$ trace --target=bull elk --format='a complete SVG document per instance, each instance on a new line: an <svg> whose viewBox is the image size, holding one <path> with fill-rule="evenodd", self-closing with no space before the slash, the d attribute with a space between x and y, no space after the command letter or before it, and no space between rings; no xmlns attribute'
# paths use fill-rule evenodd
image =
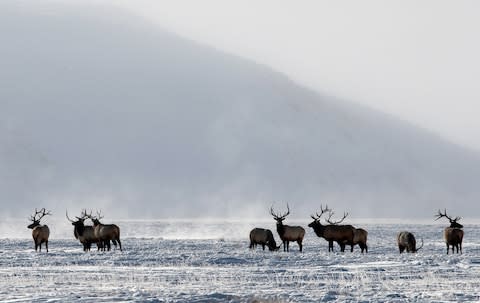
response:
<svg viewBox="0 0 480 303"><path fill-rule="evenodd" d="M348 244L352 245L351 251L353 251L355 228L350 225L336 225L342 222L348 214L344 213L344 217L340 221L334 222L331 221L331 217L333 213L326 204L325 210L321 205L321 210L320 215L317 211L316 216L312 215L311 216L313 220L308 226L312 228L317 236L325 239L329 244L329 252L333 250L333 242L337 242L340 246L343 253L345 250L345 245ZM320 220L322 215L327 211L330 213L330 217L326 220L329 225L322 225Z"/></svg>
<svg viewBox="0 0 480 303"><path fill-rule="evenodd" d="M250 235L250 244L249 248L252 249L256 248L257 244L263 245L262 246L263 250L265 250L265 246L269 246L268 247L270 251L278 250L280 246L277 247L273 234L270 229L257 228L255 228L251 230Z"/></svg>
<svg viewBox="0 0 480 303"><path fill-rule="evenodd" d="M462 244L464 233L463 229L462 231L463 225L457 222L462 217L457 217L454 219L448 216L445 209L443 214L439 209L437 216L436 220L437 220L443 217L447 218L450 222L450 227L446 227L444 230L444 237L447 247L447 255L449 252L449 248L451 244L453 254L456 247L457 253L462 253Z"/></svg>
<svg viewBox="0 0 480 303"><path fill-rule="evenodd" d="M83 246L83 251L90 251L92 243L96 243L99 250L102 246L103 248L103 243L99 243L98 239L94 236L94 227L90 225L85 225L84 222L87 217L86 210L82 210L81 217L75 217L76 221L69 218L67 211L66 212L66 218L71 222L74 227L74 235L76 239L78 239Z"/></svg>
<svg viewBox="0 0 480 303"><path fill-rule="evenodd" d="M276 221L276 225L277 231L281 240L282 240L283 244L284 251L289 251L289 241L295 241L299 244L299 249L301 252L303 247L302 243L305 233L305 229L300 226L294 226L284 225L283 222L290 212L288 204L287 205L287 211L285 214L281 215L275 213L272 206L270 210L270 213Z"/></svg>
<svg viewBox="0 0 480 303"><path fill-rule="evenodd" d="M358 244L359 245L361 249L361 253L365 253L364 252L368 253L368 249L367 242L368 232L364 229L360 228L356 228L352 226L354 230L353 242L347 241L344 243L351 246L351 252L353 252L354 246ZM343 221L348 215L348 213L344 213L344 214L343 218L338 221L335 222L331 220L332 215L333 217L334 212L331 210L329 210L329 218L325 221L331 225L343 226L338 224L343 222ZM352 225L342 225L348 227ZM341 248L342 250L342 244L341 246L340 244ZM332 250L333 252L333 247Z"/></svg>
<svg viewBox="0 0 480 303"><path fill-rule="evenodd" d="M93 223L94 235L97 239L97 243L101 248L104 252L106 248L109 252L111 248L110 242L111 240L114 245L116 249L117 241L121 252L122 248L120 238L120 229L117 225L113 224L102 224L100 221L103 217L100 212L97 212L97 216L92 216L91 212L90 214L86 215Z"/></svg>
<svg viewBox="0 0 480 303"><path fill-rule="evenodd" d="M400 253L402 253L406 250L407 253L415 253L423 247L423 240L422 238L422 243L420 247L416 248L416 240L414 236L411 232L405 231L403 231L398 233L397 238L397 242L399 249Z"/></svg>
<svg viewBox="0 0 480 303"><path fill-rule="evenodd" d="M40 225L40 221L43 217L47 215L52 215L48 210L48 213L44 207L39 211L35 210L34 215L29 218L33 223L27 226L27 227L32 230L32 236L34 241L35 247L35 251L41 251L41 243L45 243L46 250L48 253L48 241L50 232L48 225Z"/></svg>

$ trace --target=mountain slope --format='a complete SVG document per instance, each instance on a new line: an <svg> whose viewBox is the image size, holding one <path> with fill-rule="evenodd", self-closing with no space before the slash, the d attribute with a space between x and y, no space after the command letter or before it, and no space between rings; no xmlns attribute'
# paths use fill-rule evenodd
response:
<svg viewBox="0 0 480 303"><path fill-rule="evenodd" d="M101 208L109 214L142 217L237 216L266 216L272 201L278 201L275 207L281 209L288 200L295 216L303 218L318 209L320 203L328 203L339 211L348 210L352 216L430 217L437 208L448 207L456 215L478 215L476 181L480 176L480 157L421 130L385 115L307 90L266 67L213 50L162 31L137 18L105 6L53 4L37 4L27 7L16 4L1 3L0 34L5 40L0 49L1 110L0 132L13 139L2 143L2 150L22 150L22 146L29 146L29 155L13 157L0 153L0 165L8 168L0 174L3 185L0 195L1 200L14 202L5 206L12 213L45 205L63 212L64 208ZM31 180L5 173L15 167L22 167Z"/></svg>

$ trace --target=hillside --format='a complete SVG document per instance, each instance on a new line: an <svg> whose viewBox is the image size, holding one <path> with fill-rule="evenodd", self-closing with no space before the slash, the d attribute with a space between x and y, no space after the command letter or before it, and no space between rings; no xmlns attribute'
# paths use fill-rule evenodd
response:
<svg viewBox="0 0 480 303"><path fill-rule="evenodd" d="M35 207L46 206L62 214L64 209L101 208L110 216L130 216L140 218L208 216L265 217L272 201L278 201L275 207L281 210L284 201L290 203L293 217L305 218L325 202L341 212L348 209L352 217L431 217L438 207L452 209L453 215L472 217L480 215L478 183L480 176L480 156L443 140L437 136L380 113L306 89L267 67L192 42L163 31L135 16L104 6L53 4L37 4L29 6L5 2L0 5L0 35L3 41L0 50L0 103L0 196L5 212L23 217Z"/></svg>

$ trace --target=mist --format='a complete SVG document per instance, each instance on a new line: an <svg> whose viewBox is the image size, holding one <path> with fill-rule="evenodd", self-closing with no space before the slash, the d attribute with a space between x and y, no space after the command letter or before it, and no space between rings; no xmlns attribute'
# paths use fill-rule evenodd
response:
<svg viewBox="0 0 480 303"><path fill-rule="evenodd" d="M0 7L0 35L3 39L0 55L0 193L4 213L13 218L27 218L36 208L47 207L57 217L63 217L66 209L75 216L83 209L102 210L107 221L114 218L269 218L269 207L284 211L288 202L293 219L307 219L325 202L339 212L348 211L351 217L432 217L438 208L448 208L454 215L474 217L479 215L477 181L480 176L480 155L453 144L438 136L397 119L331 96L323 95L297 84L284 75L267 67L179 37L122 10L105 5L45 3L24 5L14 2L1 2Z"/></svg>

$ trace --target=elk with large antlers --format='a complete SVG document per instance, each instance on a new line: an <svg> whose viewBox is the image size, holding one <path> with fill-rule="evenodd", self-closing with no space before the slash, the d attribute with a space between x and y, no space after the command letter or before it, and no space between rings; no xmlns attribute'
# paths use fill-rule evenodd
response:
<svg viewBox="0 0 480 303"><path fill-rule="evenodd" d="M45 243L46 250L48 253L48 241L50 232L48 225L40 225L40 221L43 217L47 215L51 215L52 214L43 207L39 212L36 208L34 215L29 218L33 223L27 226L27 227L32 230L32 236L34 241L35 247L35 251L41 251L41 243Z"/></svg>
<svg viewBox="0 0 480 303"><path fill-rule="evenodd" d="M99 243L98 238L95 237L94 232L94 227L90 225L85 225L84 222L88 217L85 210L83 210L80 217L74 217L78 220L75 221L69 218L66 210L66 218L71 222L74 227L74 235L76 239L78 239L83 246L83 251L90 251L92 243L96 243L99 250L102 246L103 248L103 243Z"/></svg>
<svg viewBox="0 0 480 303"><path fill-rule="evenodd" d="M100 212L97 212L97 216L92 216L91 213L86 216L92 220L94 229L94 235L98 240L97 244L100 246L102 251L108 250L109 252L111 248L110 242L111 240L115 247L116 247L118 241L119 246L121 252L122 248L120 238L120 229L117 225L113 224L102 224L100 221L103 217Z"/></svg>
<svg viewBox="0 0 480 303"><path fill-rule="evenodd" d="M443 213L439 210L437 216L436 221L437 220L443 217L447 218L450 222L450 227L446 227L444 230L444 237L447 247L447 255L449 252L449 248L451 244L452 247L452 252L453 254L456 247L457 253L462 253L462 244L464 233L462 229L464 226L457 222L462 218L457 216L455 219L453 219L447 215L446 208Z"/></svg>
<svg viewBox="0 0 480 303"><path fill-rule="evenodd" d="M305 229L300 226L290 226L282 224L284 220L290 213L289 207L287 203L287 211L285 214L281 215L275 213L272 206L270 210L270 213L273 217L276 222L277 231L283 244L284 251L289 251L289 241L296 241L299 246L299 250L302 251L302 243L305 233Z"/></svg>
<svg viewBox="0 0 480 303"><path fill-rule="evenodd" d="M317 211L316 216L312 215L310 216L315 220L308 225L308 226L312 228L318 237L323 237L329 244L329 252L333 250L333 242L337 242L340 246L343 253L345 250L345 245L348 244L352 245L352 250L353 252L353 247L355 231L354 227L350 225L336 225L342 222L348 215L348 213L344 213L344 215L342 219L336 222L332 222L331 218L333 214L333 211L329 209L327 205L324 209L321 205L321 210L320 215ZM329 218L326 220L329 225L322 225L320 220L322 215L326 212L329 212Z"/></svg>

